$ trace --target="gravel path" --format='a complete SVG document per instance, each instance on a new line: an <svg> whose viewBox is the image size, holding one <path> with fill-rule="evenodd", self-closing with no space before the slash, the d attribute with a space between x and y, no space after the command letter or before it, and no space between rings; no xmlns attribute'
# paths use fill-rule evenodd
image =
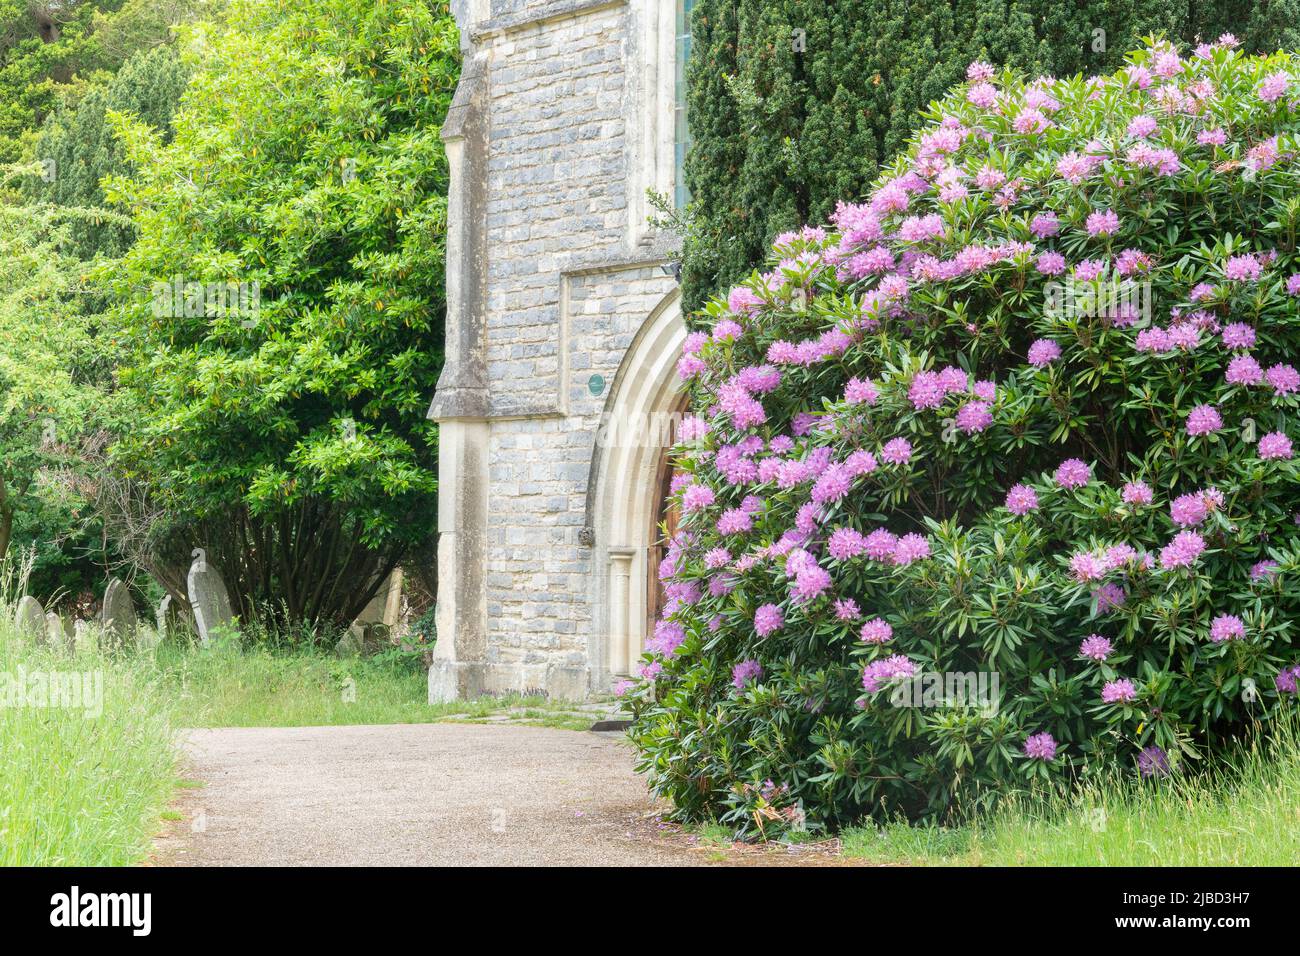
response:
<svg viewBox="0 0 1300 956"><path fill-rule="evenodd" d="M688 865L704 862L688 850L648 838L644 816L653 806L641 780L632 773L630 753L618 736L530 727L445 724L286 728L234 728L191 731L185 736L191 775L207 785L187 792L181 802L187 818L159 840L155 863L169 865Z"/></svg>

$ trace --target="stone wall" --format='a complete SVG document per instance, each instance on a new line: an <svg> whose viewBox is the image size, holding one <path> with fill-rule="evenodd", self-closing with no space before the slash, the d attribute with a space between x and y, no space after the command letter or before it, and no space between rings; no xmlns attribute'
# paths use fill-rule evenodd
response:
<svg viewBox="0 0 1300 956"><path fill-rule="evenodd" d="M430 679L430 697L441 698L487 692L536 690L571 699L607 689L605 630L598 604L604 570L593 558L589 494L598 426L612 388L592 394L592 375L614 383L629 345L655 308L676 289L658 244L633 242L631 193L645 183L629 133L652 98L637 67L637 18L660 13L651 1L466 0L458 14L469 40L467 55L483 66L472 91L463 77L458 102L477 96L487 117L485 141L464 148L459 172L467 205L450 227L464 239L475 216L482 225L481 247L449 259L449 269L482 267L483 287L449 306L449 323L475 324L474 334L448 328L448 365L431 413L439 421L458 421L442 440L481 444L474 450L444 447L443 502L487 496L482 528L442 521L451 582L440 564L447 608L440 593L439 650ZM486 381L485 410L451 399L466 382ZM473 474L465 465L482 459L487 467Z"/></svg>

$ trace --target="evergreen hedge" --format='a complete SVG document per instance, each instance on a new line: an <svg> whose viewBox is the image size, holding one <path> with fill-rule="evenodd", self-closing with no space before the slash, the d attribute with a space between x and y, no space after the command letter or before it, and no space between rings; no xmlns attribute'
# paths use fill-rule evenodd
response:
<svg viewBox="0 0 1300 956"><path fill-rule="evenodd" d="M907 140L917 115L963 77L967 64L975 59L1057 77L1106 73L1123 65L1123 54L1152 32L1188 41L1234 31L1247 53L1296 48L1300 39L1300 0L1217 0L1201 4L1183 0L924 0L698 0L694 5L688 103L692 142L685 169L693 205L693 225L683 243L683 297L688 310L699 308L711 293L738 280L763 261L773 235L806 223L826 220L839 200L862 195L878 170Z"/></svg>

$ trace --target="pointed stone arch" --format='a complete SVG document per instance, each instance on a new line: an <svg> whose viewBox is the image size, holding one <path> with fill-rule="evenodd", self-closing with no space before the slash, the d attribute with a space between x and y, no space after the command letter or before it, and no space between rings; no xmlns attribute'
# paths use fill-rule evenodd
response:
<svg viewBox="0 0 1300 956"><path fill-rule="evenodd" d="M671 443L675 422L683 405L675 369L686 335L678 291L669 292L645 320L623 358L606 402L592 462L586 521L592 537L592 621L589 664L597 685L606 685L633 670L646 636L651 580L650 557L659 505L661 469L665 447Z"/></svg>

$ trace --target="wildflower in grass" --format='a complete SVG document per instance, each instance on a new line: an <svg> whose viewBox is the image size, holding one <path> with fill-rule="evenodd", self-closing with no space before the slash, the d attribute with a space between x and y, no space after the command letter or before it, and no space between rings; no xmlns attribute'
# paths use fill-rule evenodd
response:
<svg viewBox="0 0 1300 956"><path fill-rule="evenodd" d="M1141 777L1148 778L1155 776L1166 776L1170 771L1170 766L1166 752L1160 746L1152 744L1142 749L1138 756L1138 766Z"/></svg>

